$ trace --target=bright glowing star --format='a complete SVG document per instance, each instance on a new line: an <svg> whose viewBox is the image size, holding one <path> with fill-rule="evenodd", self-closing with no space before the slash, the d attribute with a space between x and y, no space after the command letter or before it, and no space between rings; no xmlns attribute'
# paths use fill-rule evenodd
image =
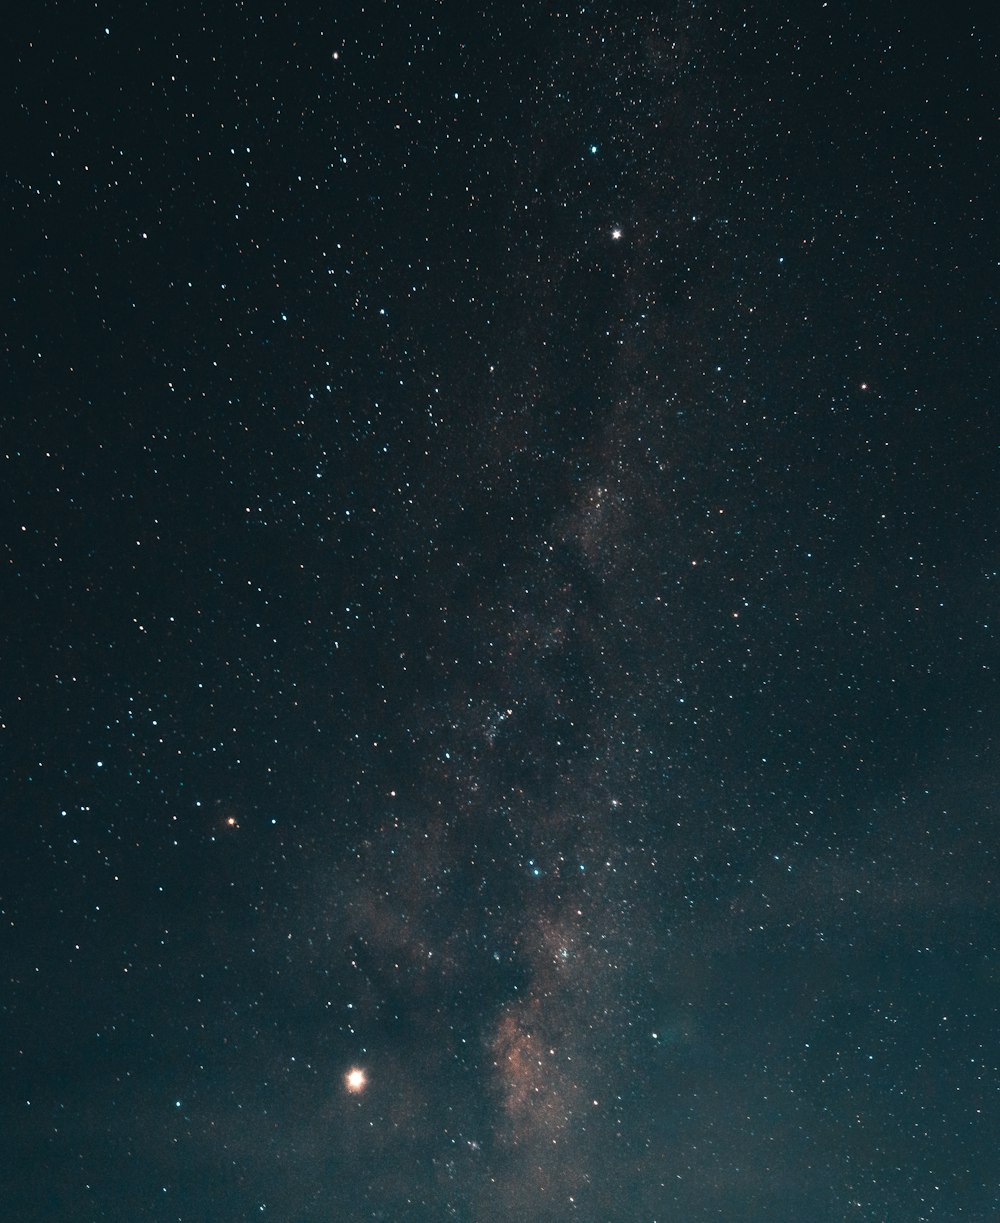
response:
<svg viewBox="0 0 1000 1223"><path fill-rule="evenodd" d="M348 1091L353 1094L359 1094L364 1090L367 1084L367 1077L364 1071L360 1068L354 1067L347 1072L344 1079L345 1085Z"/></svg>
<svg viewBox="0 0 1000 1223"><path fill-rule="evenodd" d="M622 236L622 231L620 228L616 228L611 231L611 236L613 240L619 240Z"/></svg>
<svg viewBox="0 0 1000 1223"><path fill-rule="evenodd" d="M237 827L237 819L233 816L229 816L226 820L227 826L233 828Z"/></svg>

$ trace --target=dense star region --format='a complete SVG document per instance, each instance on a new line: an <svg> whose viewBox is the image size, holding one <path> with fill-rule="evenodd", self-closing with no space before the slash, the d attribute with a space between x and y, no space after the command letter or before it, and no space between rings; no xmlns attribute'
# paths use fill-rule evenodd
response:
<svg viewBox="0 0 1000 1223"><path fill-rule="evenodd" d="M342 1223L991 1220L1000 1217L1000 834L997 804L998 445L995 400L996 165L992 38L971 11L940 15L882 3L470 5L373 3L259 8L228 0L215 6L51 5L19 13L8 31L5 266L0 731L5 821L0 870L0 1215L11 1220Z"/></svg>

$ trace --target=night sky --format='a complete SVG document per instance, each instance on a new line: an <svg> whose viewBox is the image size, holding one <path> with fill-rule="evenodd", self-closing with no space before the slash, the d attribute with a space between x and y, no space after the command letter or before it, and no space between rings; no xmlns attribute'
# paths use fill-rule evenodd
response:
<svg viewBox="0 0 1000 1223"><path fill-rule="evenodd" d="M996 35L982 6L770 0L766 3L584 3L99 4L47 2L5 18L0 585L0 1218L11 1222L326 1223L737 1223L1000 1219L1000 908L997 314Z"/></svg>

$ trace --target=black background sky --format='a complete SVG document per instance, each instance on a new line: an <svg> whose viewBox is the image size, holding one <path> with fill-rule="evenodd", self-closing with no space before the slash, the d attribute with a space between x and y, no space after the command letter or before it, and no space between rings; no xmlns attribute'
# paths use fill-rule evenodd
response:
<svg viewBox="0 0 1000 1223"><path fill-rule="evenodd" d="M0 1218L13 1220L676 1221L992 1220L1000 1217L1000 919L997 808L997 551L995 34L970 7L829 3L244 5L37 4L12 15L4 35L2 550L0 957Z"/></svg>

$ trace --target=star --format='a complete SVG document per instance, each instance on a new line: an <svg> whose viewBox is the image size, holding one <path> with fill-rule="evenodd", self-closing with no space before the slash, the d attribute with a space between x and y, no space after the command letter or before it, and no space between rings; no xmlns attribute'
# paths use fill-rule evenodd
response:
<svg viewBox="0 0 1000 1223"><path fill-rule="evenodd" d="M367 1076L363 1069L357 1067L353 1067L344 1075L344 1081L347 1091L352 1094L361 1094L367 1085Z"/></svg>

